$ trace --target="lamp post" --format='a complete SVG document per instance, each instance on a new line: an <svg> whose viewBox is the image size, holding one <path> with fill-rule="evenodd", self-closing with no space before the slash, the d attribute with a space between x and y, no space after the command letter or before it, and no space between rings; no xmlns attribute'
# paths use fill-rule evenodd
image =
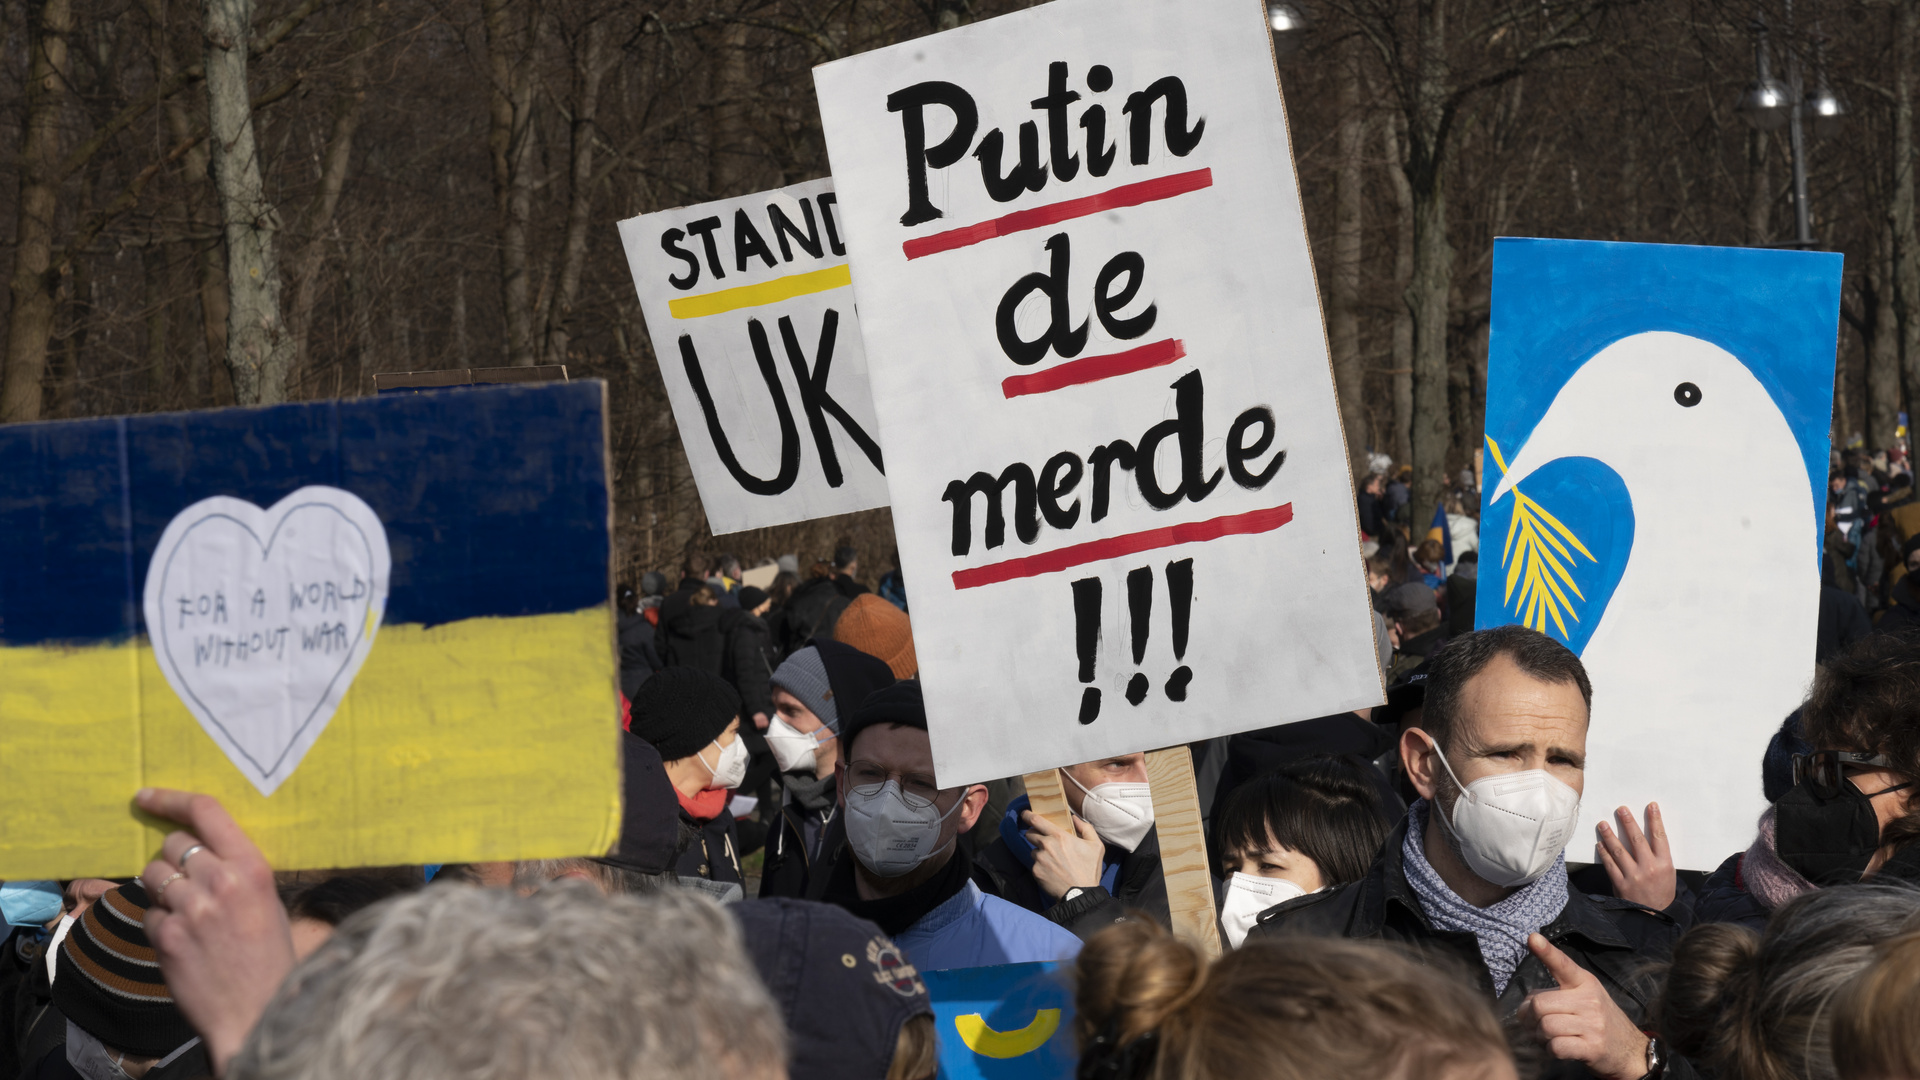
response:
<svg viewBox="0 0 1920 1080"><path fill-rule="evenodd" d="M1818 40L1816 57L1818 86L1811 94L1804 90L1799 50L1790 42L1786 50L1788 69L1785 84L1771 75L1767 28L1756 10L1750 26L1754 34L1756 77L1747 87L1736 105L1736 110L1756 131L1775 131L1784 124L1788 127L1795 225L1794 247L1813 247L1808 200L1805 139L1803 117L1812 114L1816 134L1824 138L1836 134L1847 110L1843 102L1827 85L1824 57L1824 39ZM1784 16L1792 32L1792 0L1783 0Z"/></svg>
<svg viewBox="0 0 1920 1080"><path fill-rule="evenodd" d="M1282 0L1271 0L1266 6L1268 24L1272 38L1276 59L1284 61L1296 54L1300 49L1310 21L1303 10L1296 4Z"/></svg>

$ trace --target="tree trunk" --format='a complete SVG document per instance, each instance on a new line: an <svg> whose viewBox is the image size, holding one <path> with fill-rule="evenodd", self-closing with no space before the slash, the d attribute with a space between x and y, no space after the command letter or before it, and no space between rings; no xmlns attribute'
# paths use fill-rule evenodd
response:
<svg viewBox="0 0 1920 1080"><path fill-rule="evenodd" d="M141 248L145 309L145 389L149 399L164 405L174 396L169 392L174 375L168 362L170 328L166 246L151 242Z"/></svg>
<svg viewBox="0 0 1920 1080"><path fill-rule="evenodd" d="M70 80L68 36L74 30L71 0L42 0L31 21L29 72L25 89L26 107L21 141L17 228L10 292L12 301L4 376L0 384L0 423L40 419L48 345L54 323L56 278L50 272L53 231L58 210L60 118Z"/></svg>
<svg viewBox="0 0 1920 1080"><path fill-rule="evenodd" d="M374 44L372 0L356 0L345 86L333 104L332 128L322 156L318 188L300 222L301 250L293 266L290 328L294 338L294 370L303 377L308 374L312 315L319 293L329 233L352 158L352 151L366 93L367 70L366 55Z"/></svg>
<svg viewBox="0 0 1920 1080"><path fill-rule="evenodd" d="M1417 534L1431 516L1445 488L1446 459L1451 443L1447 333L1454 255L1447 232L1447 206L1444 163L1447 85L1445 0L1421 0L1419 6L1420 68L1408 130L1409 145L1405 168L1413 202L1413 272L1405 298L1413 323L1412 523Z"/></svg>
<svg viewBox="0 0 1920 1080"><path fill-rule="evenodd" d="M604 60L605 23L596 19L586 30L585 55L575 62L571 147L572 151L568 226L563 248L557 289L549 311L545 354L548 363L567 363L571 319L587 254L594 183L593 173L595 126L601 84L606 71Z"/></svg>
<svg viewBox="0 0 1920 1080"><path fill-rule="evenodd" d="M1365 374L1360 346L1359 311L1362 264L1363 202L1363 146L1368 120L1363 108L1356 47L1350 45L1341 76L1338 103L1340 122L1338 136L1339 162L1336 180L1336 209L1332 255L1329 270L1328 336L1338 399L1351 468L1356 484L1366 475L1367 426L1365 408Z"/></svg>
<svg viewBox="0 0 1920 1080"><path fill-rule="evenodd" d="M1892 136L1893 194L1889 216L1895 306L1900 330L1900 357L1908 394L1906 405L1909 416L1909 440L1911 445L1915 406L1914 394L1920 394L1920 235L1916 235L1915 196L1914 93L1916 52L1920 50L1920 0L1902 0L1896 13L1894 111Z"/></svg>
<svg viewBox="0 0 1920 1080"><path fill-rule="evenodd" d="M1413 409L1413 318L1411 309L1403 303L1393 308L1391 392L1393 424L1391 454L1396 463L1409 463L1412 457L1411 440ZM1414 257L1413 204L1411 190L1404 168L1405 150L1402 134L1403 120L1395 115L1381 126L1389 165L1386 172L1395 197L1397 212L1396 242L1393 287L1404 298L1412 280Z"/></svg>
<svg viewBox="0 0 1920 1080"><path fill-rule="evenodd" d="M502 298L507 332L506 359L510 365L529 366L535 364L535 317L529 270L532 193L533 108L532 47L541 18L540 6L505 0L483 0L483 17L492 78L489 142L500 225Z"/></svg>
<svg viewBox="0 0 1920 1080"><path fill-rule="evenodd" d="M253 0L205 0L206 70L212 172L220 199L228 272L227 366L232 376L236 402L242 405L271 404L287 401L287 384L295 348L280 313L280 276L274 238L280 226L276 209L265 194L255 137L247 78L248 45L254 8Z"/></svg>
<svg viewBox="0 0 1920 1080"><path fill-rule="evenodd" d="M1884 222L1873 246L1862 285L1865 365L1864 392L1868 446L1878 449L1893 445L1900 406L1901 372L1900 318L1893 290L1892 230L1890 222ZM1837 402L1836 415L1847 419L1837 425L1843 437L1851 423L1850 413Z"/></svg>

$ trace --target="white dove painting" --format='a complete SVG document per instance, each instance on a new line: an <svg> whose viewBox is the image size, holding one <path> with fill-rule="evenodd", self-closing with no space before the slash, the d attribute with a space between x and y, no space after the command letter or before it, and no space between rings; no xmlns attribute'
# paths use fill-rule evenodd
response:
<svg viewBox="0 0 1920 1080"><path fill-rule="evenodd" d="M1749 844L1762 809L1760 762L1769 739L1812 681L1820 583L1820 547L1841 269L1838 254L1562 241L1496 241L1486 420L1487 456L1477 626L1522 622L1564 642L1580 654L1595 687L1582 814L1588 833L1617 807L1660 803L1678 867L1705 870ZM1576 840L1568 855L1580 862L1583 841Z"/></svg>

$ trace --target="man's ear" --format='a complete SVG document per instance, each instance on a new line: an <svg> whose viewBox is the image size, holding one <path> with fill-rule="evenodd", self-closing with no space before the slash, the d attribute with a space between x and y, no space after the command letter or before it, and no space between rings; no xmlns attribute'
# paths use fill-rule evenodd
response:
<svg viewBox="0 0 1920 1080"><path fill-rule="evenodd" d="M1438 788L1438 775L1442 767L1439 761L1434 742L1426 732L1416 727L1409 727L1400 735L1399 750L1402 767L1410 782L1423 798L1433 799Z"/></svg>
<svg viewBox="0 0 1920 1080"><path fill-rule="evenodd" d="M957 833L967 833L975 826L986 807L989 797L988 789L983 785L976 784L968 787L962 798L961 807L956 816L959 819Z"/></svg>

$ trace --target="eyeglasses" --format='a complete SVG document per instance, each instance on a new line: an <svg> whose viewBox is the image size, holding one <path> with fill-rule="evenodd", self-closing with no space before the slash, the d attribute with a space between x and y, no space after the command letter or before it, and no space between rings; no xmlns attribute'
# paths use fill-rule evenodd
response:
<svg viewBox="0 0 1920 1080"><path fill-rule="evenodd" d="M863 795L875 795L889 779L897 781L904 799L911 808L920 809L932 804L941 791L933 777L919 773L894 773L870 761L856 760L847 765L848 782L851 789Z"/></svg>
<svg viewBox="0 0 1920 1080"><path fill-rule="evenodd" d="M1792 772L1794 785L1808 784L1813 794L1822 799L1836 798L1842 791L1847 779L1845 770L1849 766L1887 768L1891 763L1885 755L1833 750L1824 750L1809 754L1792 754Z"/></svg>

